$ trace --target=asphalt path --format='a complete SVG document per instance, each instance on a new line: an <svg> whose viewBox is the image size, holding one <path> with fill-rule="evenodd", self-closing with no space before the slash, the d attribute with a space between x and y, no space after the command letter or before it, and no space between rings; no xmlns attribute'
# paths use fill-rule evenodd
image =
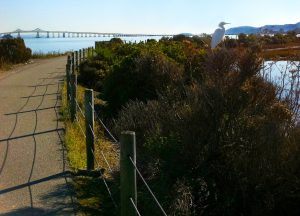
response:
<svg viewBox="0 0 300 216"><path fill-rule="evenodd" d="M64 132L63 124L59 119L59 108L61 105L61 98L60 91L62 87L65 71L66 57L59 57L50 59L42 60L20 67L8 73L0 78L0 215L74 215L74 198L69 182L71 181L66 156L66 151L63 145L63 140Z"/></svg>

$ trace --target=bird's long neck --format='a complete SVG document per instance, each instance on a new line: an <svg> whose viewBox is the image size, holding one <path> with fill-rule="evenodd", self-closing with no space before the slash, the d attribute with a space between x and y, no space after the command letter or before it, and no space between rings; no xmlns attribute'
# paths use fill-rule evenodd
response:
<svg viewBox="0 0 300 216"><path fill-rule="evenodd" d="M219 25L220 28L224 30L225 30L225 29L224 25Z"/></svg>

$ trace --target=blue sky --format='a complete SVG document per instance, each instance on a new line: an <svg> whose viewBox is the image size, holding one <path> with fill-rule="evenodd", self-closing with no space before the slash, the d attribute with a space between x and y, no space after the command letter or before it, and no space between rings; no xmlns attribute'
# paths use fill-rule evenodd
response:
<svg viewBox="0 0 300 216"><path fill-rule="evenodd" d="M232 27L244 25L259 26L267 24L280 24L300 22L300 0L228 0L224 1L218 0L105 0L107 1L99 0L0 0L0 32L11 31L18 28L25 29L34 29L38 27L45 30L89 31L108 32L137 33L181 33L185 32L198 33L212 33L220 21L230 22Z"/></svg>

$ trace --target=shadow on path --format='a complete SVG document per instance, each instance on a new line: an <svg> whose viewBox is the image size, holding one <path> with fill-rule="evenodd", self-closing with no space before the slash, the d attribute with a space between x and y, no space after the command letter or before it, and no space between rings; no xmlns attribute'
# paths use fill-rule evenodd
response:
<svg viewBox="0 0 300 216"><path fill-rule="evenodd" d="M15 209L8 213L2 214L0 215L66 215L75 214L73 198L73 193L68 182L68 178L71 176L71 172L66 170L66 154L62 136L60 132L65 130L63 128L59 128L59 114L56 109L60 100L60 95L59 97L61 80L57 80L57 83L50 82L45 84L45 80L50 80L62 78L62 76L50 77L58 73L52 73L49 77L45 78L35 86L29 86L34 88L30 95L26 97L26 101L22 107L15 113L8 113L4 115L15 115L14 125L12 130L7 139L0 139L0 142L6 142L5 154L0 167L0 176L6 164L10 145L10 140L15 140L27 137L32 137L34 142L33 150L33 155L30 172L26 183L7 188L0 190L0 196L18 190L28 187L30 207L22 207ZM61 148L62 154L62 171L58 173L33 181L31 180L36 162L37 141L35 136L40 135L45 135L52 132L57 132L58 142ZM32 193L31 186L56 180L64 177L64 183L56 183L53 187L50 193L45 194L37 198L44 201L48 208L36 208L34 205L34 200L35 198ZM28 113L31 112L35 112L34 129L32 133L15 136L14 135L18 122L18 114L23 113ZM56 129L44 129L46 130L37 132L38 118L37 111L43 110L52 108L56 116ZM47 108L40 108L45 100L45 96L49 95L56 95L56 101L54 106ZM40 101L34 110L33 109L26 111L24 109L27 105L32 97L41 97ZM49 86L53 86L57 84L57 93L47 93ZM45 89L42 95L34 95L39 87L44 87ZM66 202L66 198L70 199L72 202ZM43 145L43 143L39 143L39 145ZM39 120L43 122L43 119Z"/></svg>

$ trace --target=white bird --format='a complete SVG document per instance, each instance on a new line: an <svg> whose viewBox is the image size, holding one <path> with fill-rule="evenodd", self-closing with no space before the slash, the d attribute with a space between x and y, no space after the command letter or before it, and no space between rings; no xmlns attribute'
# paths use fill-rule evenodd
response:
<svg viewBox="0 0 300 216"><path fill-rule="evenodd" d="M211 48L214 49L223 39L225 34L225 30L224 25L229 24L231 23L222 22L218 24L220 28L218 28L216 29L212 36L211 44Z"/></svg>

